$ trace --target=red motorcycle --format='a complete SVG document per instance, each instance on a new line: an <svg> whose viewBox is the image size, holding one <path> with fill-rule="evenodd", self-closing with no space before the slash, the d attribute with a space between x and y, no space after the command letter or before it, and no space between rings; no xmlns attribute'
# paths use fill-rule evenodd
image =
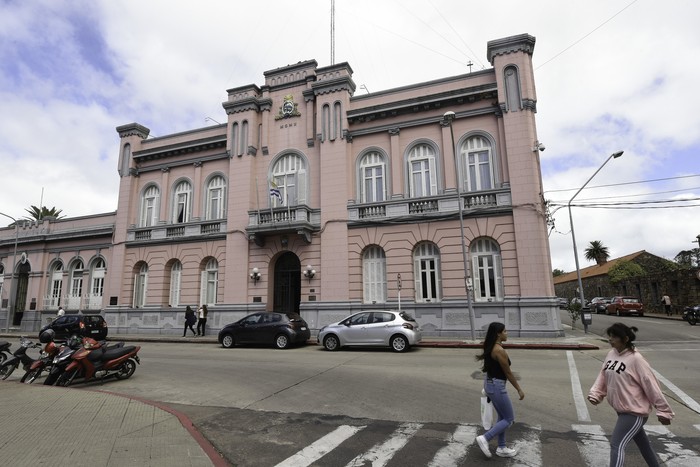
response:
<svg viewBox="0 0 700 467"><path fill-rule="evenodd" d="M82 382L87 382L93 379L103 380L113 376L118 379L126 379L132 376L136 368L136 364L140 364L140 360L137 354L140 350L140 346L121 346L115 347L105 346L91 338L84 338L81 347L71 355L71 361L56 382L56 385L67 386L71 384L77 379L82 379Z"/></svg>
<svg viewBox="0 0 700 467"><path fill-rule="evenodd" d="M41 333L39 339L40 342L45 345L41 353L40 358L34 361L21 379L20 381L29 384L33 383L36 379L40 377L43 372L50 369L53 361L59 350L59 348L54 341L54 331L50 329Z"/></svg>

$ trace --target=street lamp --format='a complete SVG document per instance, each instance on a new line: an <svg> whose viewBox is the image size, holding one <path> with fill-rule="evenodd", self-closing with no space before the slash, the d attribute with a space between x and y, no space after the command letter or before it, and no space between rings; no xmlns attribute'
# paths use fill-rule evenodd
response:
<svg viewBox="0 0 700 467"><path fill-rule="evenodd" d="M10 323L14 318L14 306L12 298L13 297L12 290L12 280L14 277L15 270L17 249L18 239L18 231L19 227L17 221L14 217L8 215L1 212L0 211L0 215L10 218L14 222L15 230L14 250L12 263L11 266L10 284L8 288L8 309L6 327L6 332L9 332Z"/></svg>
<svg viewBox="0 0 700 467"><path fill-rule="evenodd" d="M582 309L584 305L584 295L577 251L571 205L574 199L597 174L611 159L621 157L625 151L619 151L610 155L596 171L573 196L568 203L568 210L569 214L572 238L576 269L580 303ZM584 330L587 334L588 326L584 320Z"/></svg>
<svg viewBox="0 0 700 467"><path fill-rule="evenodd" d="M456 148L454 138L452 123L456 116L453 111L448 111L443 114L442 126L449 126L452 144L456 176L456 187L458 199L460 229L461 247L462 251L464 275L464 281L469 314L471 335L471 339L475 341L475 332L474 328L475 324L474 312L471 298L469 266L467 256L464 232L463 211L463 202L460 184L460 174Z"/></svg>

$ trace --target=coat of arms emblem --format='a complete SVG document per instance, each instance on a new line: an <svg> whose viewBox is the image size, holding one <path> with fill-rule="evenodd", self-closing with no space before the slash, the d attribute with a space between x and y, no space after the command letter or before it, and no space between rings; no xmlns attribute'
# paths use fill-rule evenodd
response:
<svg viewBox="0 0 700 467"><path fill-rule="evenodd" d="M282 105L280 107L278 115L274 118L277 120L301 115L297 108L298 104L294 102L293 97L290 93L289 95L284 96L284 100Z"/></svg>

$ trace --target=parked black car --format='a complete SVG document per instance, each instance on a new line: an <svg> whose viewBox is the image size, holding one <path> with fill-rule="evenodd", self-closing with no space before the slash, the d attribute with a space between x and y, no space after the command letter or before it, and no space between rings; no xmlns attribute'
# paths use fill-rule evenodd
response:
<svg viewBox="0 0 700 467"><path fill-rule="evenodd" d="M241 344L256 344L273 345L277 348L283 349L297 343L306 343L310 337L310 331L307 324L299 314L290 312L276 312L260 312L249 315L234 323L228 324L219 332L218 341L223 347L228 348Z"/></svg>
<svg viewBox="0 0 700 467"><path fill-rule="evenodd" d="M106 322L102 316L97 314L73 314L60 316L51 323L43 327L39 334L48 329L52 329L55 334L55 340L66 340L71 336L75 335L83 337L90 337L98 341L106 339L108 332L108 327Z"/></svg>
<svg viewBox="0 0 700 467"><path fill-rule="evenodd" d="M588 306L591 312L595 312L597 314L602 313L606 313L607 304L609 304L611 299L610 297L595 297L589 302Z"/></svg>

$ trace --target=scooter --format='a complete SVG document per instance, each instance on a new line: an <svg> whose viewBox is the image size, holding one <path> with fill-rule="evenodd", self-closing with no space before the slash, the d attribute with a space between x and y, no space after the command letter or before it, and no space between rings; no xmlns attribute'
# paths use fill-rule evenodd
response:
<svg viewBox="0 0 700 467"><path fill-rule="evenodd" d="M36 344L24 336L20 336L20 347L13 353L13 357L6 360L0 367L0 378L3 380L7 379L15 370L21 363L26 372L31 365L35 360L26 353L28 349L35 348L39 348L41 344Z"/></svg>
<svg viewBox="0 0 700 467"><path fill-rule="evenodd" d="M4 363L11 354L10 353L10 342L6 341L0 341L0 365Z"/></svg>
<svg viewBox="0 0 700 467"><path fill-rule="evenodd" d="M41 353L40 358L34 361L19 382L30 384L40 377L43 372L51 369L52 363L54 358L58 352L59 348L54 341L55 334L53 330L49 329L42 332L39 339L41 343L45 344L44 348Z"/></svg>
<svg viewBox="0 0 700 467"><path fill-rule="evenodd" d="M66 368L71 362L71 356L81 347L81 339L77 336L74 335L69 338L66 343L60 347L51 364L51 370L44 381L44 385L55 385L60 377L61 377Z"/></svg>
<svg viewBox="0 0 700 467"><path fill-rule="evenodd" d="M699 320L700 322L700 305L693 306L689 306L684 308L683 315L683 319L691 325L696 325Z"/></svg>
<svg viewBox="0 0 700 467"><path fill-rule="evenodd" d="M56 382L57 385L67 386L73 383L77 379L82 379L82 382L87 382L93 379L103 380L112 376L118 379L126 379L132 376L136 368L136 364L140 364L140 360L137 354L140 350L140 346L129 346L113 347L105 346L91 338L84 338L81 347L71 357L71 361Z"/></svg>

